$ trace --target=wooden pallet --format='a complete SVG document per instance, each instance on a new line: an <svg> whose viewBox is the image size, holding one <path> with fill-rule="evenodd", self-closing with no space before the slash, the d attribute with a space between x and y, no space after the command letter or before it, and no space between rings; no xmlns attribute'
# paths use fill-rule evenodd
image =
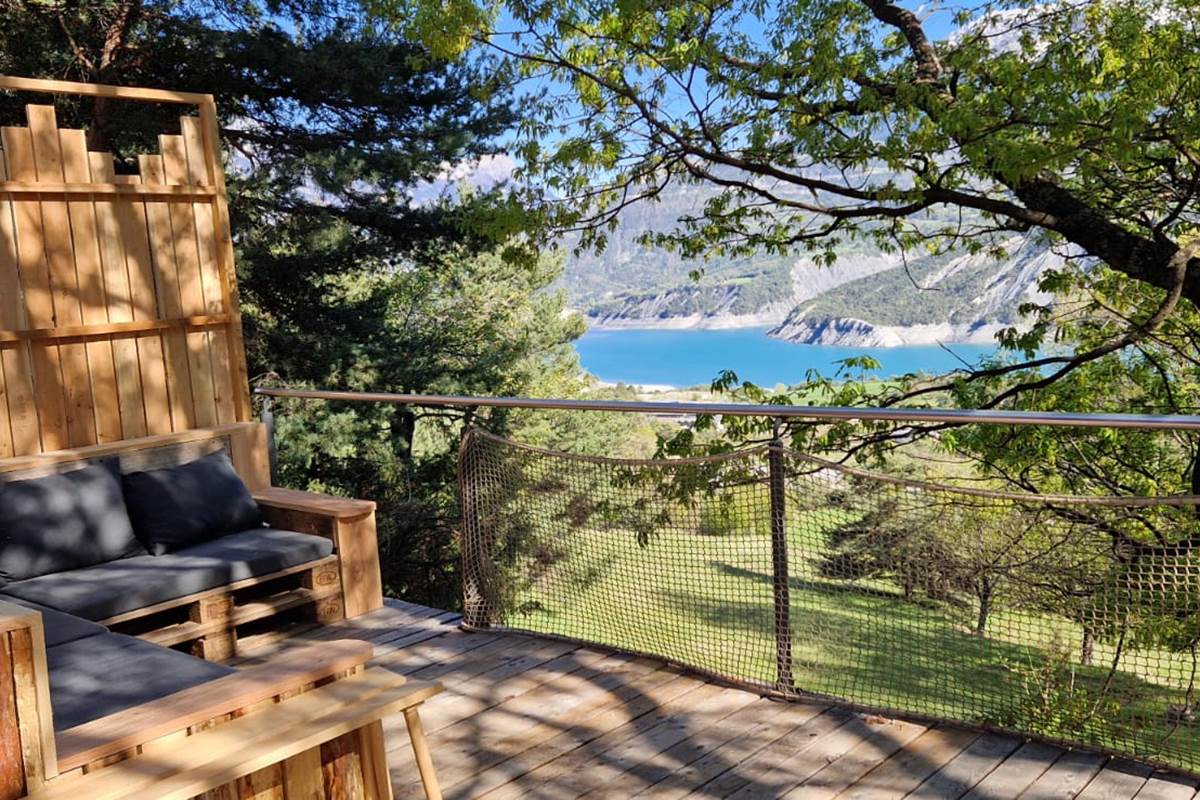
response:
<svg viewBox="0 0 1200 800"><path fill-rule="evenodd" d="M262 644L263 637L295 632L305 624L327 624L345 618L338 556L330 556L317 561L166 601L99 621L111 630L131 635L156 644L185 650L198 657L213 661L222 661L237 656L239 638L253 645Z"/></svg>

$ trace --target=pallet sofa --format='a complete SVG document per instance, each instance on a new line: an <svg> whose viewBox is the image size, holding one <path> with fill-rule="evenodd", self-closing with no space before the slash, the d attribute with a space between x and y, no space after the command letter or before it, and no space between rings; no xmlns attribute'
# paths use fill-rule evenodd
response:
<svg viewBox="0 0 1200 800"><path fill-rule="evenodd" d="M0 575L44 563L1 529L19 516L26 487L73 476L116 474L126 483L143 476L173 476L208 461L232 465L264 517L258 525L155 555L142 548L113 560L11 581L0 587L0 791L0 800L22 797L193 797L229 785L232 797L258 796L245 787L289 789L286 796L324 798L391 797L380 722L385 715L403 710L430 796L437 797L436 781L420 729L417 707L440 687L411 683L385 670L364 670L372 649L359 641L308 646L264 665L239 671L219 663L248 646L298 629L365 613L381 605L372 503L270 487L266 471L264 430L259 423L239 423L215 428L0 460ZM89 542L70 538L93 535L95 530L77 525L67 532L45 530L46 547L59 546L73 558L90 551ZM67 496L54 503L73 507L72 514L49 515L58 522L109 511L83 499L96 489L79 477L81 512ZM196 737L174 756L173 750L186 735Z"/></svg>
<svg viewBox="0 0 1200 800"><path fill-rule="evenodd" d="M177 128L158 137L157 149L118 161L112 153L90 150L87 130L59 128L53 103L27 104L25 123L0 126L0 497L34 497L28 481L60 479L67 502L44 504L45 522L17 513L0 525L0 654L0 798L174 798L324 800L391 798L381 718L402 711L428 797L439 795L416 709L440 687L411 683L381 667L366 668L372 649L362 642L323 642L245 670L222 663L257 643L371 611L382 604L373 503L271 487L265 429L253 420L216 105L211 95L0 76L0 91L75 96L74 108L131 102L183 109ZM114 479L142 550L105 525L58 526L54 516L83 496L112 499ZM190 470L161 472L199 463L243 487L235 501L200 504L176 518L154 511L160 496L186 502ZM258 516L217 536L195 521L253 505Z"/></svg>
<svg viewBox="0 0 1200 800"><path fill-rule="evenodd" d="M167 469L224 453L253 497L267 524L154 556L142 549L127 557L19 580L0 586L0 599L52 608L155 644L178 648L209 661L227 660L243 648L284 636L303 628L365 614L383 605L372 502L269 487L265 435L261 423L238 423L212 428L0 460L0 482L22 481L69 472L83 465L114 461L121 474Z"/></svg>

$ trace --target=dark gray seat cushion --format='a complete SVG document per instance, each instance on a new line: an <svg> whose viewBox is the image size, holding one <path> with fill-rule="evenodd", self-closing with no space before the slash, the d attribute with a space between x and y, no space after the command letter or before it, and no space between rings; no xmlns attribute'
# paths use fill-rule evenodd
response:
<svg viewBox="0 0 1200 800"><path fill-rule="evenodd" d="M41 612L46 646L51 647L108 632L104 626L48 607L13 596L0 594L0 599L20 605Z"/></svg>
<svg viewBox="0 0 1200 800"><path fill-rule="evenodd" d="M135 537L123 497L117 461L105 459L75 470L26 480L0 482L0 585L48 574L90 566L146 552Z"/></svg>
<svg viewBox="0 0 1200 800"><path fill-rule="evenodd" d="M151 554L161 555L235 532L261 526L263 515L234 468L228 455L222 450L178 466L124 474L122 481L125 500L136 536Z"/></svg>
<svg viewBox="0 0 1200 800"><path fill-rule="evenodd" d="M261 528L230 535L162 556L141 556L9 584L4 589L5 593L92 620L99 620L229 583L300 565L332 554L332 543L324 537L275 529Z"/></svg>
<svg viewBox="0 0 1200 800"><path fill-rule="evenodd" d="M183 653L119 634L103 633L50 647L47 652L52 710L55 731L61 731L232 673L233 669L192 657Z"/></svg>

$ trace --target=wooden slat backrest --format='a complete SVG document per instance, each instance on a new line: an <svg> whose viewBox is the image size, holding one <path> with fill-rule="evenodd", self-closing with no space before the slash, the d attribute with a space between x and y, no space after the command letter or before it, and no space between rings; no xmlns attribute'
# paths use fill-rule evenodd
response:
<svg viewBox="0 0 1200 800"><path fill-rule="evenodd" d="M227 451L239 475L251 490L261 490L270 486L264 425L256 422L228 424L173 433L92 445L78 448L0 459L0 483L10 480L22 480L73 469L89 460L115 457L120 459L122 472L161 468L180 464L222 448Z"/></svg>
<svg viewBox="0 0 1200 800"><path fill-rule="evenodd" d="M27 125L0 128L0 459L62 450L249 421L250 407L223 171L217 147L215 108L211 96L0 77L0 88L123 98L194 105L198 114L181 116L179 132L160 136L159 152L140 155L138 176L116 176L111 154L87 151L85 131L58 128L53 105L27 105Z"/></svg>

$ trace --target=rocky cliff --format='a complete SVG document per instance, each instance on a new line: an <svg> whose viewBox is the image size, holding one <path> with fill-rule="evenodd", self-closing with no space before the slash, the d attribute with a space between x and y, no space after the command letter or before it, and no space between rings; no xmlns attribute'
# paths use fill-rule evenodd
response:
<svg viewBox="0 0 1200 800"><path fill-rule="evenodd" d="M1018 236L1005 243L1005 257L998 260L990 255L970 254L953 257L929 257L901 264L862 279L847 282L796 306L782 323L769 332L772 336L799 343L862 346L894 346L911 344L992 342L998 330L1021 323L1020 306L1026 303L1045 303L1049 298L1037 290L1038 277L1047 269L1063 266L1063 259L1045 246L1032 246Z"/></svg>

